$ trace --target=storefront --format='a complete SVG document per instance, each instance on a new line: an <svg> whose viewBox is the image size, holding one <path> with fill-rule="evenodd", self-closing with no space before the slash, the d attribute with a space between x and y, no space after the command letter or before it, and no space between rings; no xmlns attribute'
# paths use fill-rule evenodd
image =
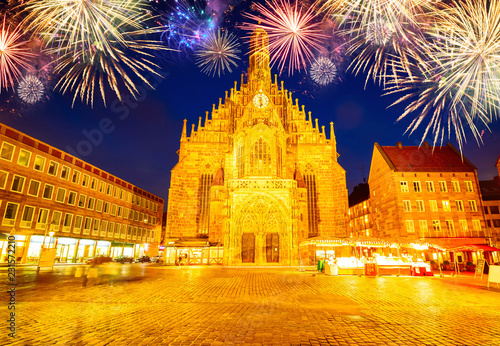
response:
<svg viewBox="0 0 500 346"><path fill-rule="evenodd" d="M78 239L74 238L57 238L57 248L55 262L58 263L75 263L76 251L79 244Z"/></svg>

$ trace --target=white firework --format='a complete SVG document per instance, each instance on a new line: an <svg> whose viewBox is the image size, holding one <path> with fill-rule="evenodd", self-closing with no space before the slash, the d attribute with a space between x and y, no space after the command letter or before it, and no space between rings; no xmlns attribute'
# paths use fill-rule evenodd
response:
<svg viewBox="0 0 500 346"><path fill-rule="evenodd" d="M376 45L382 46L386 44L391 38L394 33L394 31L390 26L388 22L380 18L378 18L372 22L367 25L366 34L366 40Z"/></svg>
<svg viewBox="0 0 500 346"><path fill-rule="evenodd" d="M28 75L21 80L18 86L18 94L21 99L25 102L30 104L34 104L39 101L40 101L44 94L44 86L42 82L36 77L32 75Z"/></svg>
<svg viewBox="0 0 500 346"><path fill-rule="evenodd" d="M313 81L320 85L327 85L334 81L336 77L337 73L337 68L335 64L329 59L325 57L321 57L315 60L311 67L310 71L311 77Z"/></svg>

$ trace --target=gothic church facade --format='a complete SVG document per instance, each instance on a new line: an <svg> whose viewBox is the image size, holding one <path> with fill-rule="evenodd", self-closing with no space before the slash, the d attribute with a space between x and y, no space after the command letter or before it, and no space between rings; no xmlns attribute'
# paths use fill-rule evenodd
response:
<svg viewBox="0 0 500 346"><path fill-rule="evenodd" d="M330 123L330 139L326 135L324 126L319 127L317 118L313 124L310 112L307 117L305 111L284 87L283 82L279 85L276 76L271 76L268 35L263 29L257 29L252 33L250 41L250 61L246 82L243 77L238 89L237 82L212 111L210 117L207 111L203 124L201 116L196 130L194 123L188 137L185 119L180 142L179 161L172 170L168 202L166 238L223 245L223 263L227 265L253 264L258 265L295 265L299 263L299 243L311 237L344 237L346 233L347 194L345 170L339 165L333 123Z"/></svg>

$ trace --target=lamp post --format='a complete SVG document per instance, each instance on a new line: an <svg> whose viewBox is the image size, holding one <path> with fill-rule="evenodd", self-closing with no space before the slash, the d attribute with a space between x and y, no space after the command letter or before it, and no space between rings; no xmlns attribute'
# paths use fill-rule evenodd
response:
<svg viewBox="0 0 500 346"><path fill-rule="evenodd" d="M43 242L40 252L39 259L37 267L37 272L41 271L40 270L40 262L42 255L43 251L45 248L45 242L46 238L50 225L55 224L56 224L55 220L54 219L51 223L47 223L45 230ZM53 230L52 232L51 230L49 233L51 239L54 234ZM50 246L50 239L49 241L49 248Z"/></svg>

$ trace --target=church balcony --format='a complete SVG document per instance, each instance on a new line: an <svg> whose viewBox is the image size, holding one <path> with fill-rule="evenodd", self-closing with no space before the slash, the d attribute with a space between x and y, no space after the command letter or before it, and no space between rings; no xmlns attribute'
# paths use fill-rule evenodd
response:
<svg viewBox="0 0 500 346"><path fill-rule="evenodd" d="M240 179L236 180L228 180L228 188L231 189L293 189L297 189L297 183L295 180L287 179L275 179L277 180L270 179L266 180L258 179Z"/></svg>

